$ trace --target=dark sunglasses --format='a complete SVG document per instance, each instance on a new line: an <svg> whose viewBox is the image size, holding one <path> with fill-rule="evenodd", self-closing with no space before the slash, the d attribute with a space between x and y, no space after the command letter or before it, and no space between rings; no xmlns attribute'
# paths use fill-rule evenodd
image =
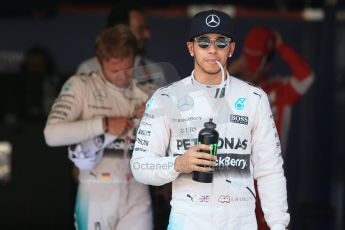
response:
<svg viewBox="0 0 345 230"><path fill-rule="evenodd" d="M200 48L205 49L209 47L213 41L215 46L220 49L223 49L227 47L232 40L231 38L225 37L218 37L214 39L210 39L209 37L205 36L202 36L194 38Z"/></svg>

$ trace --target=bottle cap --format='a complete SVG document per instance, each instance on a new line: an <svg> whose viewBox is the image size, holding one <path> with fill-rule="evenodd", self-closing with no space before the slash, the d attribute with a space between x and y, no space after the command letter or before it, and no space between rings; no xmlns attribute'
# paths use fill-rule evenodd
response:
<svg viewBox="0 0 345 230"><path fill-rule="evenodd" d="M211 120L213 120L211 117L209 121L204 123L204 126L205 128L214 129L216 128L216 124L212 122L214 121Z"/></svg>

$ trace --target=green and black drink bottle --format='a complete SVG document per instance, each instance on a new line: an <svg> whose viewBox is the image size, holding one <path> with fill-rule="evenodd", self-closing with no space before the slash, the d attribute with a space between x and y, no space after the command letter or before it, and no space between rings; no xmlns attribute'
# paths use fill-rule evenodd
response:
<svg viewBox="0 0 345 230"><path fill-rule="evenodd" d="M215 129L216 128L216 124L212 122L212 119L208 120L210 121L204 123L204 128L199 132L198 137L198 144L203 144L212 146L212 150L208 151L202 151L213 155L216 155L218 146L219 134ZM213 177L213 171L207 172L201 172L193 171L193 180L196 181L204 183L212 183ZM205 167L209 167L207 166L200 165L198 166Z"/></svg>

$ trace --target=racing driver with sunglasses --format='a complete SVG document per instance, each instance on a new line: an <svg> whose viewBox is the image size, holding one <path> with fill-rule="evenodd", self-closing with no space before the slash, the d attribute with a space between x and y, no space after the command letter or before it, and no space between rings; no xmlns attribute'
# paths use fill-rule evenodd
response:
<svg viewBox="0 0 345 230"><path fill-rule="evenodd" d="M194 59L194 69L190 76L168 86L157 90L147 103L145 112L139 127L131 163L133 175L139 182L157 186L173 182L173 186L170 217L168 229L195 229L199 230L208 229L258 229L255 214L255 199L254 178L258 183L258 189L266 221L272 230L284 230L288 225L290 217L288 213L286 187L279 139L267 96L263 90L229 75L225 70L227 69L227 59L234 53L235 45L233 38L232 19L225 13L214 10L199 12L193 17L187 47L190 54ZM216 156L208 153L214 152L211 146L198 143L198 133L211 118L215 124L219 137ZM192 179L192 171L208 173L212 171L214 175L212 183L197 182Z"/></svg>

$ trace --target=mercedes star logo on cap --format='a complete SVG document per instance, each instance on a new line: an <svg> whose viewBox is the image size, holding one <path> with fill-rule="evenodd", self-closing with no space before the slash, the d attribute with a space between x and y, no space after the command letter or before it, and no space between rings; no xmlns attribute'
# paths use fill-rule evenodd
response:
<svg viewBox="0 0 345 230"><path fill-rule="evenodd" d="M206 21L206 25L208 25L210 27L217 27L220 23L220 19L217 15L213 14L212 14L208 16L207 15Z"/></svg>

